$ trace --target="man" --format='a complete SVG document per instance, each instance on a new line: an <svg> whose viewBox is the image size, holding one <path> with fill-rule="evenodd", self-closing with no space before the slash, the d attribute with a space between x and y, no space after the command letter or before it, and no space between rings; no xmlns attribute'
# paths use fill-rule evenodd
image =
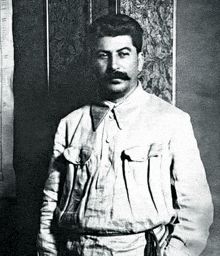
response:
<svg viewBox="0 0 220 256"><path fill-rule="evenodd" d="M49 176L45 186L43 206L41 210L41 223L38 238L38 254L43 255L61 255L88 256L108 255L121 256L153 255L168 256L174 256L199 255L205 247L213 215L213 208L210 192L188 114L156 97L144 92L137 77L143 66L142 41L142 29L136 21L124 14L102 16L90 26L89 34L94 70L97 80L98 102L83 107L74 111L61 120L55 138L54 149L49 171ZM54 220L59 226L59 232L53 232Z"/></svg>

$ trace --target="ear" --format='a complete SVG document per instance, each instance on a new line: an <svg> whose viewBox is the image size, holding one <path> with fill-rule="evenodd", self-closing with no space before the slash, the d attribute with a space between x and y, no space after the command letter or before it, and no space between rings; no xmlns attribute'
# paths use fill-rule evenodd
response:
<svg viewBox="0 0 220 256"><path fill-rule="evenodd" d="M143 67L144 61L144 57L143 52L139 52L138 55L138 71L141 72Z"/></svg>

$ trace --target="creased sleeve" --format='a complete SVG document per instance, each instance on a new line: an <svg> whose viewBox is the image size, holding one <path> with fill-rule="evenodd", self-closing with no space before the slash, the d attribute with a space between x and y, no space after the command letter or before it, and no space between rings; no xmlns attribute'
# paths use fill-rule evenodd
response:
<svg viewBox="0 0 220 256"><path fill-rule="evenodd" d="M187 255L191 256L199 255L205 248L209 234L209 229L213 220L213 205L210 190L207 182L206 175L200 156L197 144L193 131L189 115L184 113L183 118L176 123L171 142L171 151L173 155L173 159L174 163L172 172L174 183L177 200L177 209L178 223L174 225L174 230L171 236L171 239L169 244L165 251L165 256Z"/></svg>
<svg viewBox="0 0 220 256"><path fill-rule="evenodd" d="M38 256L57 256L57 244L55 235L52 231L52 224L54 212L57 206L58 198L59 186L62 168L61 169L62 161L59 160L62 156L66 144L65 140L66 127L65 123L62 119L55 135L53 153L51 159L49 168L48 177L45 184L44 191L43 204L41 209L40 224L40 230L38 234L37 241L37 246Z"/></svg>

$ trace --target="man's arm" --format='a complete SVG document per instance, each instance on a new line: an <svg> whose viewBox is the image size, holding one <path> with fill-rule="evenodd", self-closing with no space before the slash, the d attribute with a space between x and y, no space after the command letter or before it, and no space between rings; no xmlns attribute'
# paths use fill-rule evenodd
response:
<svg viewBox="0 0 220 256"><path fill-rule="evenodd" d="M60 162L60 158L62 158L62 154L65 148L65 123L61 120L56 133L54 142L54 146L53 155L51 159L48 178L45 185L44 191L43 204L41 209L40 224L40 230L37 239L37 244L38 256L57 256L57 245L56 238L52 231L52 223L55 209L57 205L60 180L61 173L62 167L62 162Z"/></svg>
<svg viewBox="0 0 220 256"><path fill-rule="evenodd" d="M189 116L187 115L176 123L176 128L173 133L173 137L171 143L171 150L173 153L174 166L172 175L173 175L175 190L177 197L177 201L178 209L176 209L179 223L175 224L173 233L171 235L171 239L169 244L165 251L165 256L195 255L199 255L205 247L209 233L209 229L213 219L213 207L210 190L207 182L206 175L200 156L196 140L193 131Z"/></svg>

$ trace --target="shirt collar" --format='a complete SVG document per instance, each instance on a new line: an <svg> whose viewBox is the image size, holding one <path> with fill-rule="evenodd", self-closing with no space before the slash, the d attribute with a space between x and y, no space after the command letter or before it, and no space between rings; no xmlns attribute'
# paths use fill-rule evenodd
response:
<svg viewBox="0 0 220 256"><path fill-rule="evenodd" d="M114 111L114 114L117 122L120 129L124 128L128 121L128 119L127 115L131 113L142 103L143 91L140 81L136 89L122 102L118 104L114 104L114 103L108 101L104 101L97 103L91 105L91 113L93 126L93 130L95 131L104 119L107 114L112 110Z"/></svg>
<svg viewBox="0 0 220 256"><path fill-rule="evenodd" d="M92 120L93 130L95 131L104 119L108 112L112 110L114 106L114 103L107 101L101 101L103 102L96 103L91 105L91 112Z"/></svg>

